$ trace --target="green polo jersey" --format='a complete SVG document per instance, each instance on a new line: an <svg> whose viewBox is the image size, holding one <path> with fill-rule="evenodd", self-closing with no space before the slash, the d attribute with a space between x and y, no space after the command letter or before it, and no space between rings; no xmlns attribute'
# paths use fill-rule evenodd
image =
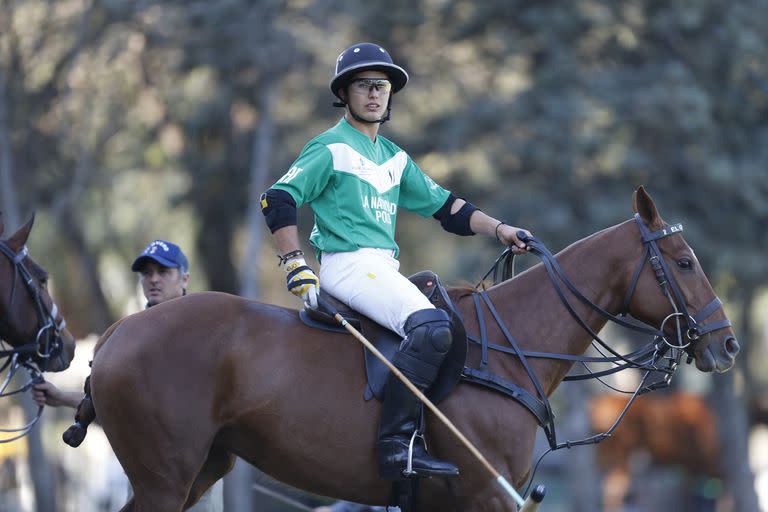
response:
<svg viewBox="0 0 768 512"><path fill-rule="evenodd" d="M348 252L363 248L377 248L392 249L397 257L398 247L394 239L397 211L401 207L425 217L433 215L447 200L450 193L424 174L408 155L396 145L382 136L373 141L342 118L338 124L308 142L289 170L272 188L286 191L292 196L298 207L306 203L310 204L315 216L315 223L310 238L311 244L317 249L318 255L322 252Z"/></svg>

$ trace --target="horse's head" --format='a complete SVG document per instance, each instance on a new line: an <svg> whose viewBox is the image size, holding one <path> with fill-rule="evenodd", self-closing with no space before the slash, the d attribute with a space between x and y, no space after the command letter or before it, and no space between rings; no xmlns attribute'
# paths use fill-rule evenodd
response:
<svg viewBox="0 0 768 512"><path fill-rule="evenodd" d="M685 347L690 356L694 358L698 369L705 372L724 372L732 366L739 349L739 345L721 304L693 251L683 238L681 225L668 225L662 219L654 203L642 186L633 195L633 204L643 250L642 271L633 273L633 281L629 287L628 310L637 318L652 325L660 326L672 346Z"/></svg>
<svg viewBox="0 0 768 512"><path fill-rule="evenodd" d="M0 338L12 346L19 356L36 363L42 371L62 371L68 367L74 355L75 341L73 337L65 327L65 322L49 294L47 287L47 272L29 256L25 245L34 221L34 217L6 240L0 240ZM4 224L0 213L0 237L4 233Z"/></svg>

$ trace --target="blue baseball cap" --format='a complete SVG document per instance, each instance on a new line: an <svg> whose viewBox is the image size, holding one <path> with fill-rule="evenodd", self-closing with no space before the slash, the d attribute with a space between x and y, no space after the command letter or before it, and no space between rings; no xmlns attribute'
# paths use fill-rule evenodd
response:
<svg viewBox="0 0 768 512"><path fill-rule="evenodd" d="M178 268L184 272L188 272L188 260L179 246L170 242L163 240L154 240L148 245L132 264L131 269L134 272L138 272L147 260L151 260L156 262L165 267L172 268Z"/></svg>

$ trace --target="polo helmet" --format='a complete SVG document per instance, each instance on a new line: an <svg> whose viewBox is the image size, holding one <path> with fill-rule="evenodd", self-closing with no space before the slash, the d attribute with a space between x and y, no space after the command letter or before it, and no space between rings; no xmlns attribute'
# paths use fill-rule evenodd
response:
<svg viewBox="0 0 768 512"><path fill-rule="evenodd" d="M392 84L392 94L396 93L405 86L409 78L407 72L399 66L395 65L389 53L382 47L373 43L358 43L344 50L337 58L334 76L330 83L331 92L340 99L338 91L349 84L352 75L360 71L373 70L384 72Z"/></svg>

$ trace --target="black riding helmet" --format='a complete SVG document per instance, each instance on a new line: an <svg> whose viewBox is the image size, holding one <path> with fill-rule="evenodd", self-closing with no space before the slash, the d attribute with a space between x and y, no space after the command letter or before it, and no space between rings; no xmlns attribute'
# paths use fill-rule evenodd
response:
<svg viewBox="0 0 768 512"><path fill-rule="evenodd" d="M395 94L405 86L409 78L407 72L399 66L395 65L389 53L381 46L371 43L358 43L344 50L337 59L335 69L335 74L330 83L331 92L342 101L334 102L334 106L345 107L346 104L339 94L339 90L345 88L350 83L352 75L358 72L366 70L372 70L384 72L392 84L391 94ZM391 107L391 96L390 94L386 117L378 121L382 123L389 119ZM357 119L357 114L351 114Z"/></svg>

